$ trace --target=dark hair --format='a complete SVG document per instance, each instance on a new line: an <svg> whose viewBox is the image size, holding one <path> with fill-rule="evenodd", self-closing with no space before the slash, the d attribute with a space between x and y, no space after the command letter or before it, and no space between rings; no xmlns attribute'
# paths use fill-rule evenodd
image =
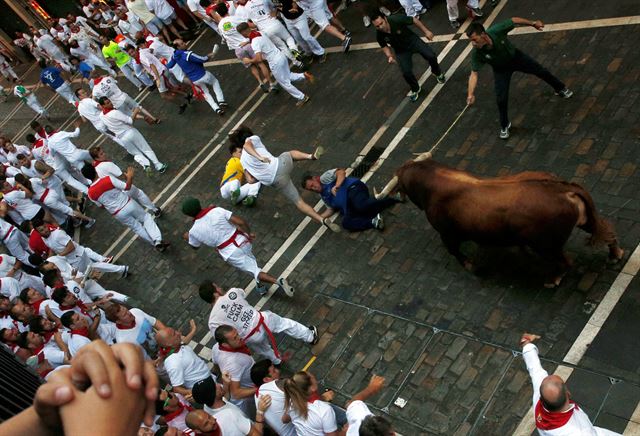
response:
<svg viewBox="0 0 640 436"><path fill-rule="evenodd" d="M227 342L225 335L233 331L233 327L228 325L222 325L218 327L217 327L214 334L214 337L216 341L219 345L226 344Z"/></svg>
<svg viewBox="0 0 640 436"><path fill-rule="evenodd" d="M36 254L30 254L28 258L28 260L30 264L36 266L34 267L38 267L44 263L45 263L45 260L40 256ZM34 222L32 219L32 226Z"/></svg>
<svg viewBox="0 0 640 436"><path fill-rule="evenodd" d="M28 292L30 288L29 287L22 289L22 291L20 293L19 298L23 303L28 304Z"/></svg>
<svg viewBox="0 0 640 436"><path fill-rule="evenodd" d="M102 96L98 98L98 103L101 105L103 105L108 98L107 96Z"/></svg>
<svg viewBox="0 0 640 436"><path fill-rule="evenodd" d="M557 397L550 399L545 398L542 394L542 385L540 391L540 397L542 404L548 411L553 412L560 412L566 401L567 393L566 384L563 382L560 388L560 392L558 393Z"/></svg>
<svg viewBox="0 0 640 436"><path fill-rule="evenodd" d="M254 364L251 369L250 374L251 379L255 386L260 387L264 382L264 378L269 377L269 369L273 364L271 360L267 359L263 359Z"/></svg>
<svg viewBox="0 0 640 436"><path fill-rule="evenodd" d="M240 23L236 26L237 33L241 33L246 30L250 28L249 27L248 23L244 22Z"/></svg>
<svg viewBox="0 0 640 436"><path fill-rule="evenodd" d="M228 13L228 8L225 3L219 3L216 7L216 11L219 15L223 17L227 15Z"/></svg>
<svg viewBox="0 0 640 436"><path fill-rule="evenodd" d="M24 155L26 154L20 153L16 155L16 159L18 160L22 160L26 158L28 156Z"/></svg>
<svg viewBox="0 0 640 436"><path fill-rule="evenodd" d="M40 127L41 127L41 125L38 121L34 120L30 122L30 127L35 130L36 129Z"/></svg>
<svg viewBox="0 0 640 436"><path fill-rule="evenodd" d="M98 155L99 150L101 150L101 149L100 145L93 145L88 149L89 153L93 159L96 159Z"/></svg>
<svg viewBox="0 0 640 436"><path fill-rule="evenodd" d="M75 312L73 311L68 311L64 313L63 313L61 317L60 318L61 323L66 327L70 329L73 322L72 318Z"/></svg>
<svg viewBox="0 0 640 436"><path fill-rule="evenodd" d="M370 8L367 15L370 17L371 21L373 21L377 19L378 18L386 18L386 16L377 8Z"/></svg>
<svg viewBox="0 0 640 436"><path fill-rule="evenodd" d="M243 147L242 145L238 145L234 143L231 143L228 148L230 154L232 154L238 149L242 149Z"/></svg>
<svg viewBox="0 0 640 436"><path fill-rule="evenodd" d="M198 292L201 299L208 303L213 303L215 299L214 296L215 292L215 288L212 282L208 280L202 282L199 286Z"/></svg>
<svg viewBox="0 0 640 436"><path fill-rule="evenodd" d="M156 399L155 403L155 407L156 415L158 415L162 416L165 414L164 407L164 400Z"/></svg>
<svg viewBox="0 0 640 436"><path fill-rule="evenodd" d="M44 59L40 59L38 63L38 64L41 69L43 69L47 68L47 64L45 60Z"/></svg>
<svg viewBox="0 0 640 436"><path fill-rule="evenodd" d="M29 321L29 330L35 333L41 334L40 333L44 332L44 329L42 325L43 317L38 315L33 318Z"/></svg>
<svg viewBox="0 0 640 436"><path fill-rule="evenodd" d="M105 314L105 316L108 321L115 322L117 321L117 315L119 310L122 305L112 300L107 302L103 305L101 307Z"/></svg>
<svg viewBox="0 0 640 436"><path fill-rule="evenodd" d="M58 271L54 270L49 270L42 273L42 280L46 285L50 287L54 287L56 283L57 283L59 279L58 275Z"/></svg>
<svg viewBox="0 0 640 436"><path fill-rule="evenodd" d="M91 164L87 163L82 167L81 172L83 176L92 181L97 178L97 174L94 167Z"/></svg>
<svg viewBox="0 0 640 436"><path fill-rule="evenodd" d="M306 182L313 179L313 175L309 173L305 173L302 178L301 181L301 187L304 189L306 189Z"/></svg>
<svg viewBox="0 0 640 436"><path fill-rule="evenodd" d="M203 8L206 8L211 5L211 1L209 0L200 0L199 3Z"/></svg>
<svg viewBox="0 0 640 436"><path fill-rule="evenodd" d="M216 384L212 377L209 377L205 379L200 381L193 385L192 390L192 394L193 398L197 403L206 405L212 407L215 401L216 395Z"/></svg>
<svg viewBox="0 0 640 436"><path fill-rule="evenodd" d="M79 92L83 89L81 88L77 88L74 92L74 94L77 96L75 97L79 97Z"/></svg>
<svg viewBox="0 0 640 436"><path fill-rule="evenodd" d="M27 339L28 333L27 331L26 331L19 334L15 342L19 347L27 349L29 344Z"/></svg>
<svg viewBox="0 0 640 436"><path fill-rule="evenodd" d="M389 436L392 431L392 427L390 422L385 418L381 416L369 415L361 422L359 432L359 436Z"/></svg>
<svg viewBox="0 0 640 436"><path fill-rule="evenodd" d="M471 37L474 34L481 35L481 34L486 32L484 27L481 23L474 21L469 25L469 26L466 31L465 34L466 32L467 37Z"/></svg>
<svg viewBox="0 0 640 436"><path fill-rule="evenodd" d="M243 147L246 139L254 135L254 134L250 128L242 124L239 128L229 133L229 139L231 144L237 147ZM247 23L242 23L237 26L239 27Z"/></svg>
<svg viewBox="0 0 640 436"><path fill-rule="evenodd" d="M69 59L70 62L74 60L78 61L79 63L81 62L80 58L79 58L75 56L70 56ZM76 42L77 44L77 41Z"/></svg>
<svg viewBox="0 0 640 436"><path fill-rule="evenodd" d="M66 286L62 286L64 287L57 288L52 292L51 297L56 303L61 304L66 296L69 292Z"/></svg>
<svg viewBox="0 0 640 436"><path fill-rule="evenodd" d="M0 342L4 342L4 335L8 330L8 328L3 328L1 329L0 330Z"/></svg>
<svg viewBox="0 0 640 436"><path fill-rule="evenodd" d="M24 174L20 173L19 173L14 176L15 181L21 184L31 191L33 191L33 189L30 181Z"/></svg>
<svg viewBox="0 0 640 436"><path fill-rule="evenodd" d="M125 51L127 51L131 49L135 50L137 48L133 46L134 45L128 44L125 47Z"/></svg>
<svg viewBox="0 0 640 436"><path fill-rule="evenodd" d="M26 135L25 138L28 142L33 144L34 143L37 141L34 134L30 133Z"/></svg>
<svg viewBox="0 0 640 436"><path fill-rule="evenodd" d="M45 124L44 129L46 133L50 133L54 131L54 128L50 125L46 125Z"/></svg>

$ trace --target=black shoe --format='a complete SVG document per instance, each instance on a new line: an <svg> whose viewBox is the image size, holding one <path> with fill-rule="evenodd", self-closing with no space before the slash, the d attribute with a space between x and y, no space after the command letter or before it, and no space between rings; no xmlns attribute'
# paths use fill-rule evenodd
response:
<svg viewBox="0 0 640 436"><path fill-rule="evenodd" d="M161 242L157 244L154 247L156 250L157 251L161 253L166 251L170 244L165 242Z"/></svg>
<svg viewBox="0 0 640 436"><path fill-rule="evenodd" d="M313 340L309 343L312 345L316 345L319 341L319 337L317 327L313 325L310 325L309 328L313 333Z"/></svg>
<svg viewBox="0 0 640 436"><path fill-rule="evenodd" d="M215 113L220 116L223 116L225 112L222 108L219 108L215 110Z"/></svg>
<svg viewBox="0 0 640 436"><path fill-rule="evenodd" d="M185 111L187 107L187 103L182 103L184 104L180 105L178 113L181 114L183 114Z"/></svg>
<svg viewBox="0 0 640 436"><path fill-rule="evenodd" d="M154 217L159 218L162 214L163 212L161 208L160 207L156 207L158 208L153 212Z"/></svg>
<svg viewBox="0 0 640 436"><path fill-rule="evenodd" d="M343 53L347 53L349 50L351 43L352 40L350 36L346 36L346 37L342 43L342 49Z"/></svg>
<svg viewBox="0 0 640 436"><path fill-rule="evenodd" d="M224 101L220 101L222 102L219 102L219 106L225 108L229 107L228 106L228 103Z"/></svg>
<svg viewBox="0 0 640 436"><path fill-rule="evenodd" d="M153 85L147 87L147 90L150 92L154 91L158 88L157 87L154 83Z"/></svg>
<svg viewBox="0 0 640 436"><path fill-rule="evenodd" d="M194 94L190 93L186 96L186 100L188 104L191 104L192 103L193 95Z"/></svg>

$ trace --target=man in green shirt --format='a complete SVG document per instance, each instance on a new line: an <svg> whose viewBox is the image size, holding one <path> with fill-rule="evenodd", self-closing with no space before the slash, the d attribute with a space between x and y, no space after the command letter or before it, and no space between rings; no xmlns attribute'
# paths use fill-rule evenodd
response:
<svg viewBox="0 0 640 436"><path fill-rule="evenodd" d="M105 59L112 62L120 69L125 77L141 91L143 87L143 83L147 86L151 86L154 84L149 77L140 69L141 74L145 75L147 80L143 77L136 77L137 73L134 66L134 60L114 41L110 41L106 36L101 36L99 41L103 44L102 53Z"/></svg>
<svg viewBox="0 0 640 436"><path fill-rule="evenodd" d="M14 95L18 97L20 100L26 104L34 111L40 116L42 116L49 120L49 115L45 108L41 104L33 92L22 85L16 85L13 90Z"/></svg>
<svg viewBox="0 0 640 436"><path fill-rule="evenodd" d="M433 40L434 34L416 17L411 17L401 14L395 14L388 17L377 10L370 13L374 25L377 30L377 40L389 63L398 63L404 78L411 88L407 96L413 101L417 101L421 88L412 70L413 66L412 58L414 53L420 54L429 64L439 84L445 82L445 76L440 67L435 53L421 38L408 27L413 24L423 33L428 40ZM395 57L391 49L391 47L395 51Z"/></svg>
<svg viewBox="0 0 640 436"><path fill-rule="evenodd" d="M468 84L467 104L472 105L475 101L475 90L478 78L478 72L485 63L492 66L494 73L495 87L501 127L500 139L509 139L511 124L508 117L508 98L510 82L512 74L517 71L537 76L547 83L555 90L556 94L564 98L569 98L574 94L562 82L536 61L515 47L509 40L507 35L516 25L531 26L541 31L545 25L540 20L532 21L514 16L513 18L497 23L485 30L481 24L476 22L471 23L466 33L474 47L471 60L472 68Z"/></svg>

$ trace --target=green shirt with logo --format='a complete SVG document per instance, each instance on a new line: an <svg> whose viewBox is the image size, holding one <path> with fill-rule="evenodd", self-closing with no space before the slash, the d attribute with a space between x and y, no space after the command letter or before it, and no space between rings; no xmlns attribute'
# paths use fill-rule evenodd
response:
<svg viewBox="0 0 640 436"><path fill-rule="evenodd" d="M479 71L484 64L488 64L495 68L499 69L509 66L516 53L516 48L508 39L508 33L515 28L512 18L495 24L486 30L486 32L493 42L492 46L486 45L481 48L474 48L472 53L471 64L473 71Z"/></svg>
<svg viewBox="0 0 640 436"><path fill-rule="evenodd" d="M105 45L102 49L102 53L105 58L111 58L115 59L116 64L119 68L126 64L130 60L130 56L122 50L122 49L115 41L111 41L109 45Z"/></svg>
<svg viewBox="0 0 640 436"><path fill-rule="evenodd" d="M28 93L28 92L24 86L20 85L19 85L14 88L14 95L16 95L22 102L26 102L26 97Z"/></svg>

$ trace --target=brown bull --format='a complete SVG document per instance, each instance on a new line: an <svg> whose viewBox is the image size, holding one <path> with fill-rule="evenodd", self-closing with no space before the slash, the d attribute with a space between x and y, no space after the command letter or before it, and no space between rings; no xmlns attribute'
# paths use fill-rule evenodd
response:
<svg viewBox="0 0 640 436"><path fill-rule="evenodd" d="M557 286L570 264L562 249L575 226L591 234L591 244L603 243L609 246L609 259L615 262L622 258L624 251L619 247L614 230L611 224L599 216L589 193L578 184L566 182L549 173L539 172L525 172L509 176L486 179L479 178L469 173L448 167L430 159L408 162L396 171L396 190L404 195L425 212L430 223L440 234L443 242L450 253L469 270L472 266L470 260L460 252L460 243L471 240L479 244L506 246L526 246L557 265L553 280L545 286Z"/></svg>

